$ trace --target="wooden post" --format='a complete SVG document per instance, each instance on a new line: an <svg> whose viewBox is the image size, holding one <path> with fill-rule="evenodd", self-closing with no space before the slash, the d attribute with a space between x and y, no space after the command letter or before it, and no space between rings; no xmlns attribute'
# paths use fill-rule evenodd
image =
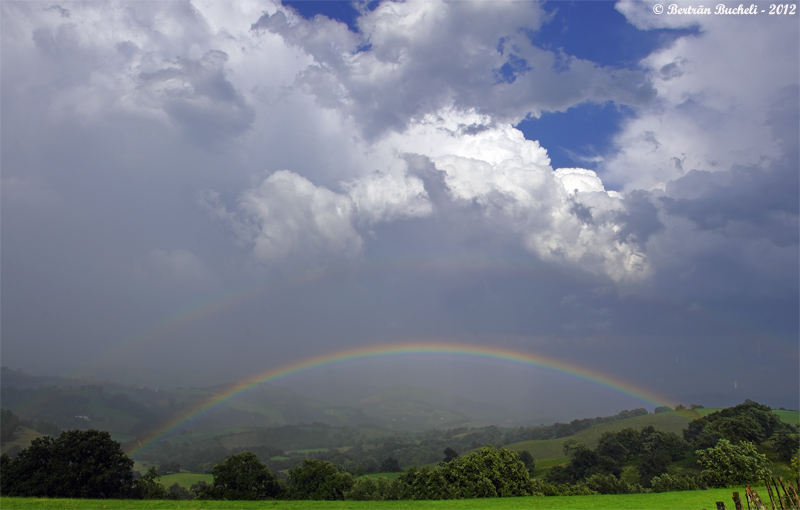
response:
<svg viewBox="0 0 800 510"><path fill-rule="evenodd" d="M790 482L789 486L792 491L797 508L800 509L800 497L799 497L797 492L792 484Z"/></svg>
<svg viewBox="0 0 800 510"><path fill-rule="evenodd" d="M773 485L777 494L778 500L780 504L782 510L786 510L785 501L784 503L784 498L781 496L780 491L778 484L773 477L772 479Z"/></svg>
<svg viewBox="0 0 800 510"><path fill-rule="evenodd" d="M765 504L763 502L756 490L751 490L750 494L753 505L758 510L766 510Z"/></svg>
<svg viewBox="0 0 800 510"><path fill-rule="evenodd" d="M726 510L726 508L724 502L720 501L719 500L716 504L717 510Z"/></svg>
<svg viewBox="0 0 800 510"><path fill-rule="evenodd" d="M768 477L765 477L764 481L767 489L771 504L772 510L776 510L775 505L775 497L768 479Z"/></svg>
<svg viewBox="0 0 800 510"><path fill-rule="evenodd" d="M782 477L778 477L780 484L783 489L785 496L786 494L786 499L790 502L794 501L793 500L792 496L790 494L787 490L784 484L783 478Z"/></svg>
<svg viewBox="0 0 800 510"><path fill-rule="evenodd" d="M732 492L732 497L735 507L736 510L743 510L743 508L740 497L738 492Z"/></svg>
<svg viewBox="0 0 800 510"><path fill-rule="evenodd" d="M747 484L745 488L745 499L747 506L748 510L751 510L751 501L752 499L751 488L749 484Z"/></svg>

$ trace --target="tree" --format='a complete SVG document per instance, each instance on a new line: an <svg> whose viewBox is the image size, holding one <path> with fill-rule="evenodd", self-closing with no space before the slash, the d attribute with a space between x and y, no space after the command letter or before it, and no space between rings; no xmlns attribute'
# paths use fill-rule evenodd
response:
<svg viewBox="0 0 800 510"><path fill-rule="evenodd" d="M523 450L519 452L519 458L529 473L535 469L535 460L531 453L527 450Z"/></svg>
<svg viewBox="0 0 800 510"><path fill-rule="evenodd" d="M163 476L168 474L175 473L180 473L180 462L166 462L168 463L161 464L158 469L158 473Z"/></svg>
<svg viewBox="0 0 800 510"><path fill-rule="evenodd" d="M618 434L614 432L604 432L599 439L597 449L598 454L611 458L618 462L626 462L631 455L627 447L621 442Z"/></svg>
<svg viewBox="0 0 800 510"><path fill-rule="evenodd" d="M400 466L399 461L391 457L389 457L382 462L380 468L380 473L390 473L403 471Z"/></svg>
<svg viewBox="0 0 800 510"><path fill-rule="evenodd" d="M444 458L442 462L447 463L452 461L458 458L459 454L452 448L448 447L443 450Z"/></svg>
<svg viewBox="0 0 800 510"><path fill-rule="evenodd" d="M651 480L655 477L666 473L670 462L670 457L666 453L659 451L652 451L645 454L640 460L637 465L637 469L639 473L641 486L648 488L651 486Z"/></svg>
<svg viewBox="0 0 800 510"><path fill-rule="evenodd" d="M302 464L289 470L288 482L290 496L295 499L326 500L343 500L346 494L353 486L353 477L348 473L343 473L334 465L329 462L321 461L314 459L304 459Z"/></svg>
<svg viewBox="0 0 800 510"><path fill-rule="evenodd" d="M531 489L529 473L520 459L518 454L503 448L485 447L481 450L439 466L437 470L441 472L455 498L473 498L527 496L531 494Z"/></svg>
<svg viewBox="0 0 800 510"><path fill-rule="evenodd" d="M278 498L284 493L276 475L271 472L264 464L260 462L254 453L247 451L235 455L230 455L222 463L215 465L212 470L213 484L197 488L198 499L237 500L261 500Z"/></svg>
<svg viewBox="0 0 800 510"><path fill-rule="evenodd" d="M150 500L161 500L170 499L170 494L164 486L160 482L161 475L158 472L155 467L150 467L146 473L146 474L136 480L135 483L138 495L141 499Z"/></svg>
<svg viewBox="0 0 800 510"><path fill-rule="evenodd" d="M168 488L170 499L177 500L190 500L194 498L193 494L189 490L182 486L177 483L175 483Z"/></svg>
<svg viewBox="0 0 800 510"><path fill-rule="evenodd" d="M780 460L788 461L800 451L800 434L798 434L796 428L791 428L787 426L777 432L769 439L774 451L778 456Z"/></svg>
<svg viewBox="0 0 800 510"><path fill-rule="evenodd" d="M134 481L132 469L134 462L124 454L117 441L112 440L108 432L93 430L84 431L74 430L62 433L58 438L44 436L33 440L31 446L21 451L17 459L7 461L2 471L2 494L10 496L63 498L125 498L130 496L134 487Z"/></svg>
<svg viewBox="0 0 800 510"><path fill-rule="evenodd" d="M705 468L701 474L702 480L711 487L725 487L733 485L742 485L762 479L769 474L769 463L764 454L759 454L752 443L744 442L736 445L725 439L720 439L716 447L695 451L699 463Z"/></svg>
<svg viewBox="0 0 800 510"><path fill-rule="evenodd" d="M644 450L648 453L662 453L669 457L669 460L674 462L684 458L689 450L689 445L678 435L671 432L656 430L647 436L643 443Z"/></svg>
<svg viewBox="0 0 800 510"><path fill-rule="evenodd" d="M347 493L346 498L350 500L367 501L373 501L396 500L402 496L403 486L399 479L390 480L384 477L362 477L355 480L354 484L351 490Z"/></svg>

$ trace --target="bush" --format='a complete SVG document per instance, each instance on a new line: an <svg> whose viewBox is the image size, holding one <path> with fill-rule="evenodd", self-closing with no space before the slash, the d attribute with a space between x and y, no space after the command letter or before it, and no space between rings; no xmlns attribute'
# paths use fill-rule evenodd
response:
<svg viewBox="0 0 800 510"><path fill-rule="evenodd" d="M696 490L700 489L694 477L688 476L674 476L665 473L663 475L654 477L651 482L654 492L668 492L675 491Z"/></svg>
<svg viewBox="0 0 800 510"><path fill-rule="evenodd" d="M736 446L726 439L720 439L716 447L695 451L699 463L705 468L701 474L702 481L711 487L727 487L733 485L742 485L762 479L769 474L769 463L764 455L758 453L755 446L751 443L745 441Z"/></svg>
<svg viewBox="0 0 800 510"><path fill-rule="evenodd" d="M168 488L170 499L177 500L190 500L194 499L193 493L189 490L182 486L177 483L175 483Z"/></svg>
<svg viewBox="0 0 800 510"><path fill-rule="evenodd" d="M345 500L345 494L351 490L354 484L353 477L348 473L343 473L334 465L328 462L311 459L304 459L302 464L289 470L288 482L290 495L293 499L326 500Z"/></svg>
<svg viewBox="0 0 800 510"><path fill-rule="evenodd" d="M0 489L3 495L21 497L82 498L107 498L122 499L132 496L134 490L133 461L125 455L117 441L112 440L108 432L93 430L73 430L62 433L58 438L44 436L33 440L29 447L21 451L16 460L5 456L0 474Z"/></svg>
<svg viewBox="0 0 800 510"><path fill-rule="evenodd" d="M611 475L595 474L585 480L582 484L594 491L601 494L627 494L644 492L644 490L639 484L631 485L623 479L615 477Z"/></svg>
<svg viewBox="0 0 800 510"><path fill-rule="evenodd" d="M170 493L168 492L160 482L161 475L157 471L155 467L151 467L146 473L135 481L136 490L138 498L146 500L160 500L171 499Z"/></svg>
<svg viewBox="0 0 800 510"><path fill-rule="evenodd" d="M379 477L375 478L369 477L363 477L355 480L352 488L346 495L346 499L350 500L365 501L376 501L397 500L401 498L403 493L403 488L402 484L398 479L390 480L385 477Z"/></svg>
<svg viewBox="0 0 800 510"><path fill-rule="evenodd" d="M283 495L283 489L275 475L251 452L246 451L228 457L221 463L216 465L212 470L214 480L212 485L198 486L197 492L198 499L215 500L261 500L278 498Z"/></svg>

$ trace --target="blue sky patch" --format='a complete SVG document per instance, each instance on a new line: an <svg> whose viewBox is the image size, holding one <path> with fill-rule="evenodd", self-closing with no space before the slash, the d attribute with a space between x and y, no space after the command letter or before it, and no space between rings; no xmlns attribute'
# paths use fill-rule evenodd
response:
<svg viewBox="0 0 800 510"><path fill-rule="evenodd" d="M560 2L547 2L543 8L554 17L537 32L528 32L531 42L539 47L553 51L562 48L567 54L605 66L632 68L642 59L657 49L670 44L677 38L698 33L698 29L663 29L642 31L627 22L624 16L614 8L615 2L599 0L600 1Z"/></svg>
<svg viewBox="0 0 800 510"><path fill-rule="evenodd" d="M331 19L337 20L347 24L349 29L354 32L359 32L355 21L359 17L359 13L351 2L335 0L283 0L282 4L286 6L290 6L306 19L312 19L316 14L321 14ZM378 2L372 2L372 7L377 6Z"/></svg>
<svg viewBox="0 0 800 510"><path fill-rule="evenodd" d="M615 105L612 101L602 105L591 103L585 103L569 109L565 112L546 112L538 119L527 119L515 126L522 131L526 139L538 140L543 147L547 149L553 168L578 167L593 169L596 165L591 158L607 153L611 148L612 137L619 131L621 123L635 114L629 107Z"/></svg>

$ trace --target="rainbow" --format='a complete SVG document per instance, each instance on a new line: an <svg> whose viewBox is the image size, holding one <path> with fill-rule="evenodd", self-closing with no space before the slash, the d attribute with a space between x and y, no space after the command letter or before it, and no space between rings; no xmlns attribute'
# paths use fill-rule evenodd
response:
<svg viewBox="0 0 800 510"><path fill-rule="evenodd" d="M445 355L510 363L543 368L556 372L576 377L591 383L610 389L656 406L668 405L672 407L673 401L641 388L598 372L540 355L505 348L446 342L423 342L415 341L354 348L316 356L268 370L252 378L240 382L222 392L184 410L144 439L140 441L127 453L132 456L153 444L175 433L200 414L208 411L258 385L313 368L338 364L364 359L395 356L432 355Z"/></svg>

